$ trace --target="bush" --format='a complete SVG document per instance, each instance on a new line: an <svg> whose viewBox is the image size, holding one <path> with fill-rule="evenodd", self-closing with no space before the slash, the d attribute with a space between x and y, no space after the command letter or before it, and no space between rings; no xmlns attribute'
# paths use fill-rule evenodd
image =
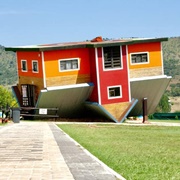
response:
<svg viewBox="0 0 180 180"><path fill-rule="evenodd" d="M13 98L12 94L9 90L2 86L0 86L0 107L6 108L4 107L8 106L6 105L11 106L16 103L15 99Z"/></svg>
<svg viewBox="0 0 180 180"><path fill-rule="evenodd" d="M150 119L154 119L154 118L153 114L151 114L147 117Z"/></svg>
<svg viewBox="0 0 180 180"><path fill-rule="evenodd" d="M170 106L168 95L165 93L162 97L158 105L158 107L157 107L155 112L162 113L167 113L171 111L171 104Z"/></svg>
<svg viewBox="0 0 180 180"><path fill-rule="evenodd" d="M174 87L171 89L171 93L173 97L180 96L180 88L178 87Z"/></svg>

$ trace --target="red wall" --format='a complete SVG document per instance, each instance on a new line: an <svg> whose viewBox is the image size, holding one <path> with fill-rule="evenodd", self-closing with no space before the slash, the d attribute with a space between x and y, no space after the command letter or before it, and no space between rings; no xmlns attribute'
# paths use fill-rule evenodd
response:
<svg viewBox="0 0 180 180"><path fill-rule="evenodd" d="M90 101L94 102L98 102L98 96L97 83L97 79L96 66L96 62L95 58L96 60L95 54L95 50L94 48L90 48L89 50L90 60L90 66L91 78L91 82L93 82L94 86L90 99Z"/></svg>
<svg viewBox="0 0 180 180"><path fill-rule="evenodd" d="M18 68L18 72L19 76L24 76L37 77L42 78L43 76L42 67L42 63L41 52L16 52L17 54ZM33 73L32 70L32 60L36 60L38 61L38 65L39 71L38 73ZM22 72L21 67L21 60L27 60L27 65L28 71L26 72Z"/></svg>
<svg viewBox="0 0 180 180"><path fill-rule="evenodd" d="M123 69L114 70L110 71L103 71L103 65L102 48L98 48L97 53L98 51L98 55L99 73L99 78L100 82L99 87L100 85L101 100L101 104L109 104L114 103L125 102L129 101L129 90L128 75L126 53L126 47L124 46L122 46L122 59ZM108 99L108 92L107 87L110 86L117 86L120 85L122 86L122 98L110 99Z"/></svg>

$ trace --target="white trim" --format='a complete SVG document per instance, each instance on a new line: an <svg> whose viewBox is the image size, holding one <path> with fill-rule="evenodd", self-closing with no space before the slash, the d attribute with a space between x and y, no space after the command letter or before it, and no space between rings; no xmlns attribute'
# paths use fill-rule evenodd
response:
<svg viewBox="0 0 180 180"><path fill-rule="evenodd" d="M19 65L18 60L18 55L16 51L16 62L17 72L17 76L19 79L19 67L18 69ZM20 70L21 68L21 61L20 63Z"/></svg>
<svg viewBox="0 0 180 180"><path fill-rule="evenodd" d="M160 42L161 50L161 57L162 69L162 75L164 75L164 66L163 53L162 46L162 42Z"/></svg>
<svg viewBox="0 0 180 180"><path fill-rule="evenodd" d="M98 102L101 106L101 99L100 86L99 70L98 56L98 52L96 47L95 50L95 57L96 69L97 83L98 97ZM102 48L101 49L102 51Z"/></svg>
<svg viewBox="0 0 180 180"><path fill-rule="evenodd" d="M119 69L123 69L124 68L123 63L122 48L122 46L120 46L121 59L121 68Z"/></svg>
<svg viewBox="0 0 180 180"><path fill-rule="evenodd" d="M28 72L28 69L27 60L21 59L21 71L24 72ZM26 62L26 70L23 70L23 66L22 63L23 61Z"/></svg>
<svg viewBox="0 0 180 180"><path fill-rule="evenodd" d="M44 53L45 52L41 51L42 62L42 66L43 78L44 88L46 88L46 75L45 68L44 57Z"/></svg>
<svg viewBox="0 0 180 180"><path fill-rule="evenodd" d="M145 51L143 52L138 52L130 53L130 64L133 65L147 64L149 64L150 63L149 52ZM132 62L131 55L138 54L145 54L143 53L147 53L147 59L148 61L147 62L133 63Z"/></svg>
<svg viewBox="0 0 180 180"><path fill-rule="evenodd" d="M76 57L74 58L60 59L58 60L59 72L63 72L72 71L76 71L80 70L80 59ZM78 68L74 69L69 69L61 70L61 63L60 65L61 61L74 61L72 60L77 60L78 62Z"/></svg>
<svg viewBox="0 0 180 180"><path fill-rule="evenodd" d="M107 89L108 99L115 99L122 98L122 86L120 85L117 85L113 86L108 86ZM109 94L109 89L111 88L119 88L120 90L120 96L116 96L110 97Z"/></svg>
<svg viewBox="0 0 180 180"><path fill-rule="evenodd" d="M35 73L39 73L39 67L38 60L32 60L32 72ZM34 71L33 64L35 61L37 64L37 71Z"/></svg>
<svg viewBox="0 0 180 180"><path fill-rule="evenodd" d="M131 94L130 81L130 75L129 62L129 58L128 49L128 45L126 45L126 55L127 69L128 83L129 99L129 103L130 102L132 97L131 98Z"/></svg>
<svg viewBox="0 0 180 180"><path fill-rule="evenodd" d="M109 71L122 70L123 68L122 54L122 46L119 46L120 52L120 54L121 58L120 56L121 63L121 67L117 68L108 68L106 69L104 65L104 49L102 46L102 59L103 67L103 71Z"/></svg>
<svg viewBox="0 0 180 180"><path fill-rule="evenodd" d="M139 78L132 78L131 77L130 82L141 81L147 80L160 79L167 78L168 79L173 78L171 76L161 75L159 76L154 76Z"/></svg>
<svg viewBox="0 0 180 180"><path fill-rule="evenodd" d="M80 84L67 85L59 86L47 87L46 90L49 91L55 90L66 89L76 88L85 87L90 87L91 85L87 83L82 83Z"/></svg>

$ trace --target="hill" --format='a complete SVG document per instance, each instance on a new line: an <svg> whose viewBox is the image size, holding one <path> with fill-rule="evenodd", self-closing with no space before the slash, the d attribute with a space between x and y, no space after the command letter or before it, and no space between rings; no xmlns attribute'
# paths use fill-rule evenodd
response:
<svg viewBox="0 0 180 180"><path fill-rule="evenodd" d="M180 37L175 37L177 38L170 38L167 42L163 42L163 50L164 64L164 68L165 74L173 77L171 84L174 83L178 83L178 82L180 79Z"/></svg>
<svg viewBox="0 0 180 180"><path fill-rule="evenodd" d="M3 46L0 46L0 85L6 86L10 86L16 84L17 82L17 74L16 57L14 52L7 52L5 51Z"/></svg>
<svg viewBox="0 0 180 180"><path fill-rule="evenodd" d="M168 38L170 39L166 42L163 42L163 48L164 66L164 70L166 75L172 76L172 79L167 89L167 94L168 94L171 101L172 106L171 107L171 112L180 112L180 37L175 37L171 38Z"/></svg>

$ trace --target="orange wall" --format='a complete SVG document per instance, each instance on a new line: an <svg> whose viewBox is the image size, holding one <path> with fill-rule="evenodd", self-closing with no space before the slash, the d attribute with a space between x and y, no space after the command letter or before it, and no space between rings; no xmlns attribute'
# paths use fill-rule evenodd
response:
<svg viewBox="0 0 180 180"><path fill-rule="evenodd" d="M89 57L89 49L81 48L77 49L73 49L69 50L70 49L65 50L47 51L44 52L44 57L45 67L46 77L49 78L47 77L65 76L83 74L90 74ZM70 58L79 58L80 62L80 71L76 70L64 72L59 72L59 60L62 59L68 59Z"/></svg>
<svg viewBox="0 0 180 180"><path fill-rule="evenodd" d="M138 44L128 45L128 53L129 65L129 69L133 69L153 67L162 66L161 55L161 43L159 42L155 42L153 43L144 43ZM135 53L138 52L149 52L149 61L151 61L147 64L135 64L131 65L130 53Z"/></svg>
<svg viewBox="0 0 180 180"><path fill-rule="evenodd" d="M42 63L41 52L17 52L18 69L18 71L19 76L24 76L37 77L42 78L43 76L42 67ZM33 73L32 70L32 60L37 60L38 62L39 72L37 73ZM22 72L21 69L21 60L25 60L27 61L27 65L28 71L26 72Z"/></svg>

